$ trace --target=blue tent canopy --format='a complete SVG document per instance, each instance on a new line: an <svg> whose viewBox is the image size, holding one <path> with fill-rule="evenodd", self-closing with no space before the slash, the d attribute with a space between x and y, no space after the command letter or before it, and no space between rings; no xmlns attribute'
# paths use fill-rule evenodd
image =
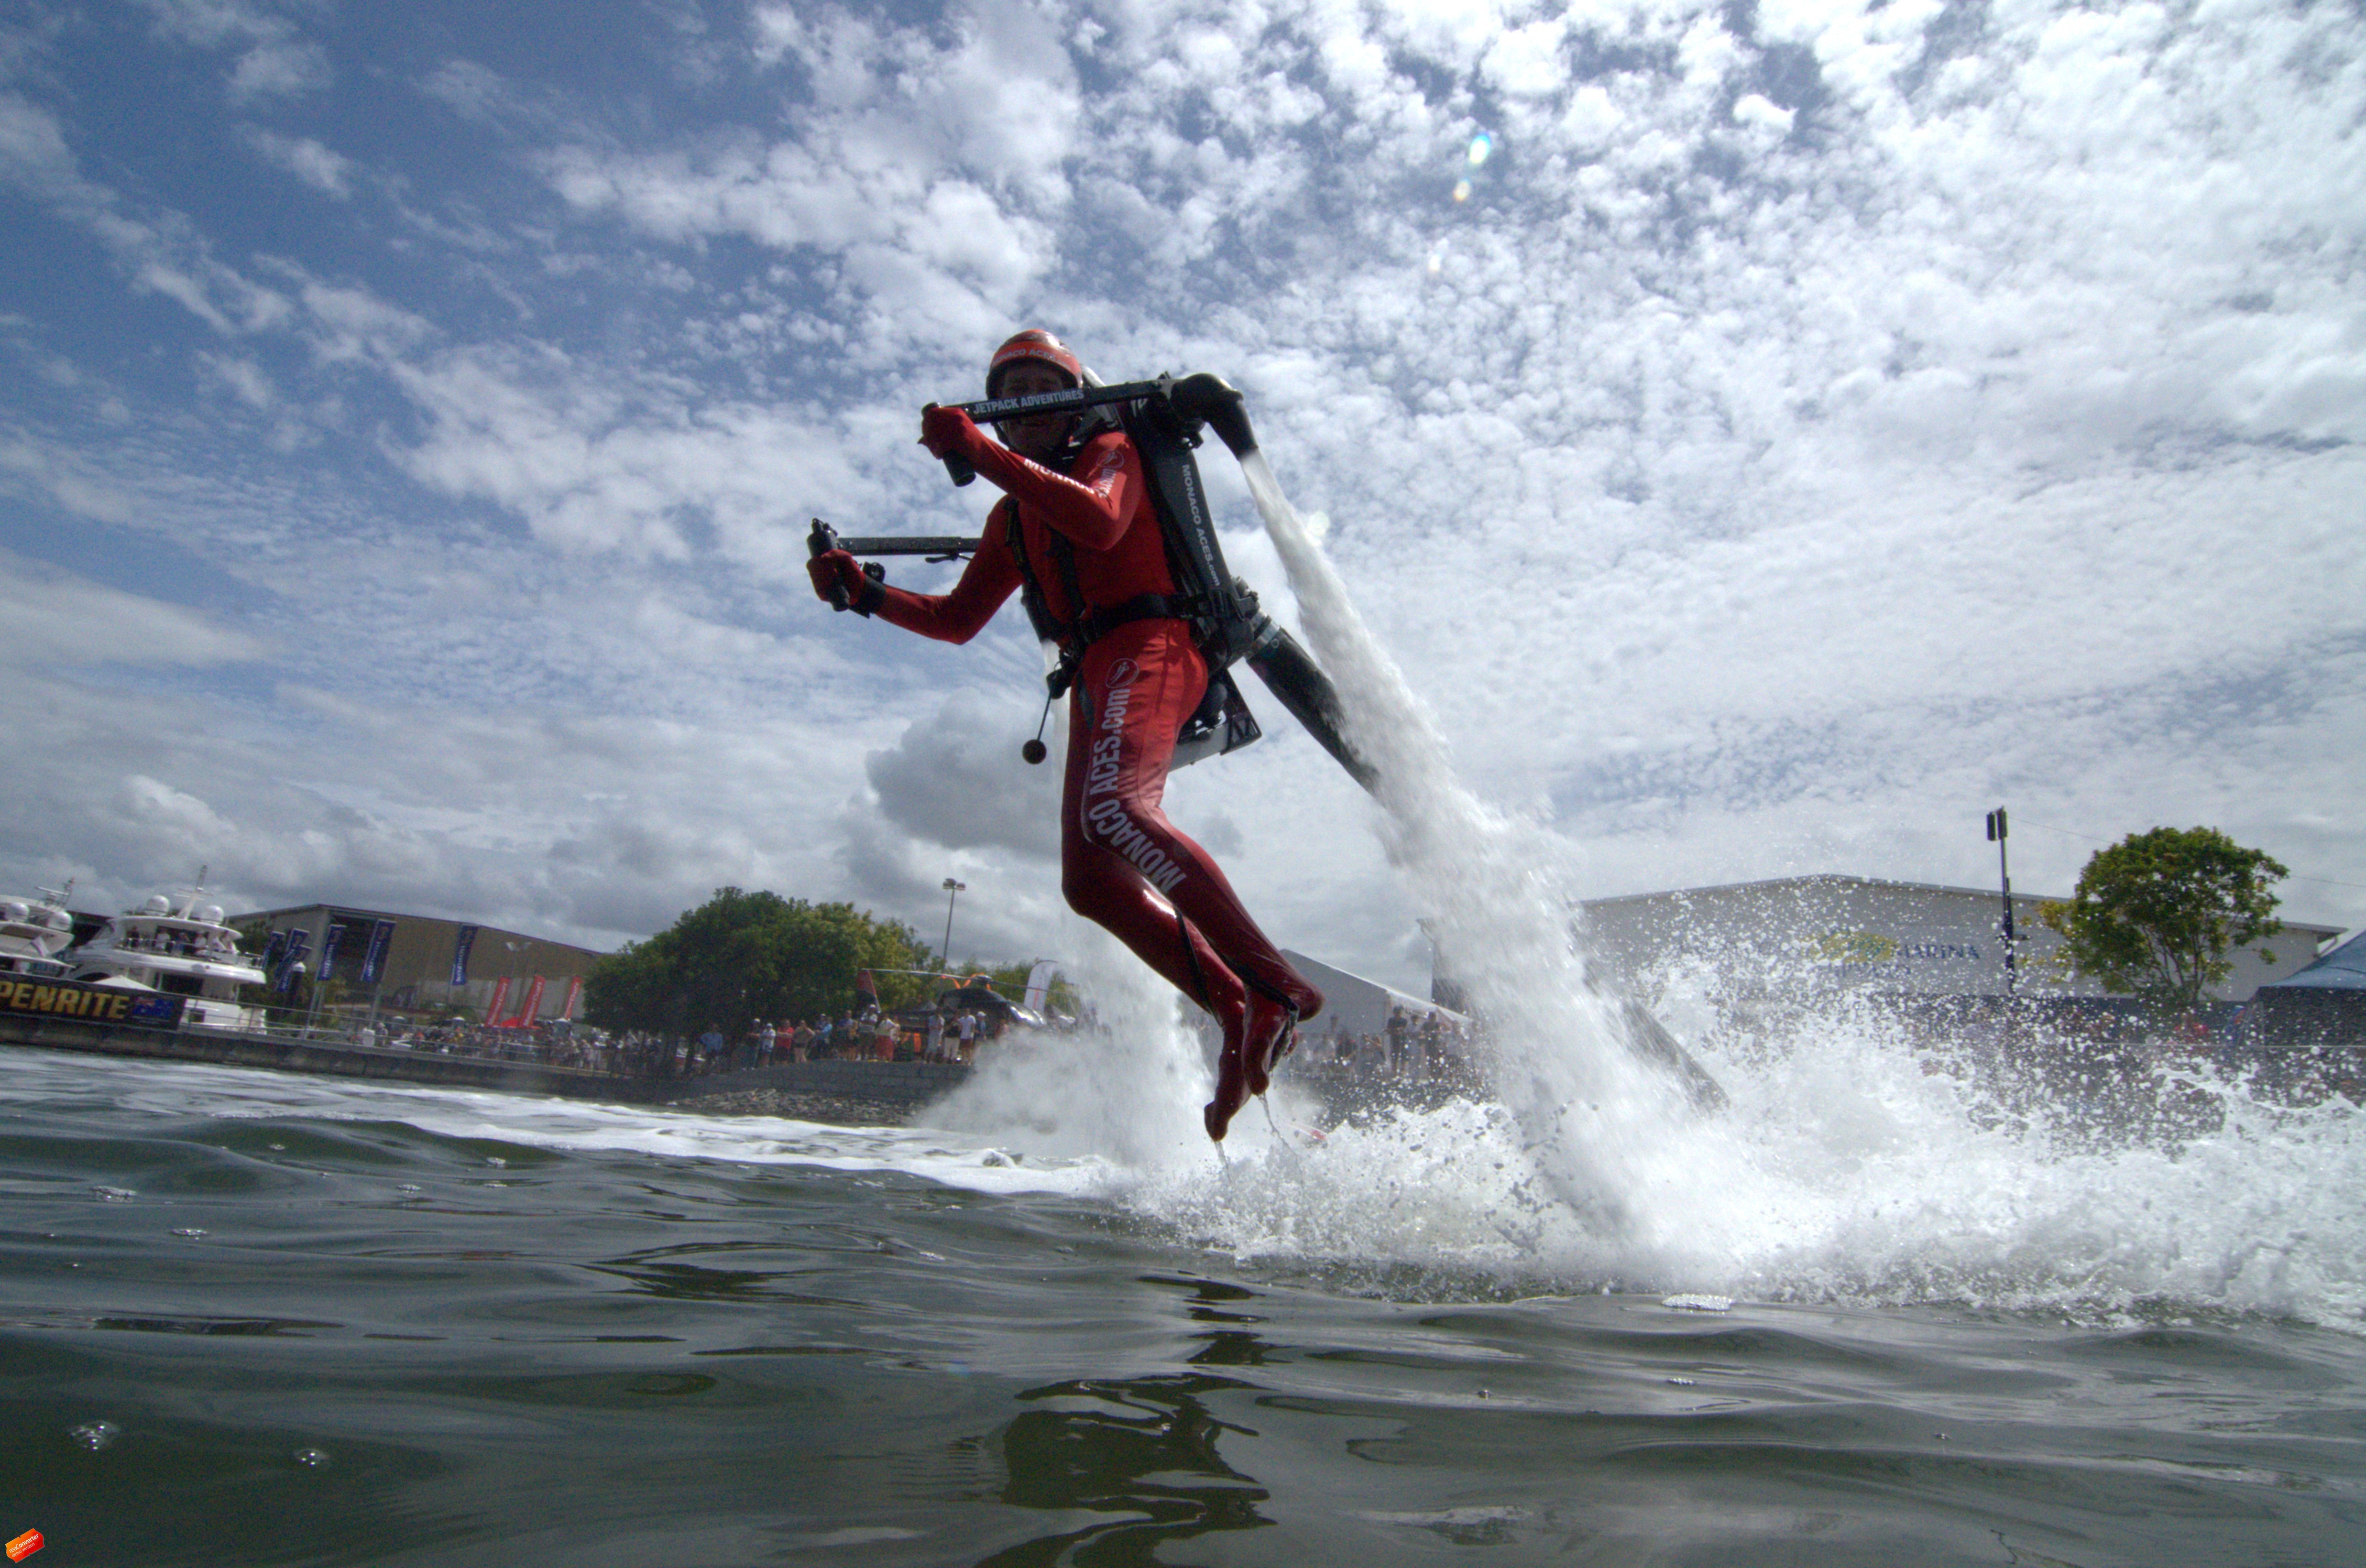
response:
<svg viewBox="0 0 2366 1568"><path fill-rule="evenodd" d="M2362 931L2310 965L2263 990L2310 989L2350 991L2366 991L2366 931Z"/></svg>

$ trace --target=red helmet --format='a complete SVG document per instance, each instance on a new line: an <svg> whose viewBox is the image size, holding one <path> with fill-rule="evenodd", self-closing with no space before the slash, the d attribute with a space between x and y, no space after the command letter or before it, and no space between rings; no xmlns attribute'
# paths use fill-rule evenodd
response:
<svg viewBox="0 0 2366 1568"><path fill-rule="evenodd" d="M1024 360L1033 360L1050 364L1065 374L1072 387L1083 384L1083 366L1076 355L1051 332L1039 329L1028 329L1016 333L998 348L992 356L986 379L986 394L989 398L996 397L1002 372L1008 365Z"/></svg>

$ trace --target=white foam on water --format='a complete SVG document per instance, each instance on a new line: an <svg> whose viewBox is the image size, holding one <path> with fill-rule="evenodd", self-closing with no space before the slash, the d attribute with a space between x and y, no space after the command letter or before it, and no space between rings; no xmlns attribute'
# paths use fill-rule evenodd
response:
<svg viewBox="0 0 2366 1568"><path fill-rule="evenodd" d="M1064 920L1062 939L1072 958L1063 965L1091 1003L1092 1016L1076 1031L1011 1034L981 1050L970 1081L924 1113L930 1126L983 1137L1041 1159L1107 1159L1129 1171L1152 1172L1213 1163L1201 1126L1200 1106L1211 1097L1213 1083L1203 1049L1181 1023L1175 991L1098 927L1071 915Z"/></svg>
<svg viewBox="0 0 2366 1568"><path fill-rule="evenodd" d="M1098 1153L1030 1154L1025 1138L918 1126L847 1127L779 1117L699 1112L694 1106L647 1107L272 1072L192 1063L150 1063L27 1051L10 1053L9 1073L0 1079L0 1103L49 1107L97 1092L101 1103L161 1118L301 1118L335 1122L396 1122L436 1135L585 1153L617 1152L755 1165L804 1165L859 1173L897 1171L982 1193L1096 1195L1132 1177L1127 1170Z"/></svg>

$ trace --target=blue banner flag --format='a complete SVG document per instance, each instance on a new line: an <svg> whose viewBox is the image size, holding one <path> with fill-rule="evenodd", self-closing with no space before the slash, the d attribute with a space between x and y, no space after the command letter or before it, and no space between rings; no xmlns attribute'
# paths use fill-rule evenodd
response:
<svg viewBox="0 0 2366 1568"><path fill-rule="evenodd" d="M296 970L309 947L310 932L298 927L287 933L287 942L280 957L280 966L273 983L274 991L283 996L290 993Z"/></svg>
<svg viewBox="0 0 2366 1568"><path fill-rule="evenodd" d="M332 979L336 958L346 929L344 924L332 922L327 927L323 936L317 970L317 980L324 983Z"/></svg>
<svg viewBox="0 0 2366 1568"><path fill-rule="evenodd" d="M274 929L270 934L267 946L260 967L268 974L276 974L285 957L289 935L288 931Z"/></svg>
<svg viewBox="0 0 2366 1568"><path fill-rule="evenodd" d="M479 928L475 925L464 925L457 927L455 951L452 964L450 983L455 989L468 984L468 961L472 946Z"/></svg>
<svg viewBox="0 0 2366 1568"><path fill-rule="evenodd" d="M386 957L396 924L393 921L381 920L374 924L365 951L358 982L366 986L375 986L380 980Z"/></svg>

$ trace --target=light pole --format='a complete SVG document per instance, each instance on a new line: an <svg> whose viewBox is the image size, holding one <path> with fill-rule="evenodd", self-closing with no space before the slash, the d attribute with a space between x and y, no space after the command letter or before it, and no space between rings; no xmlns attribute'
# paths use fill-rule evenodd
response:
<svg viewBox="0 0 2366 1568"><path fill-rule="evenodd" d="M942 887L949 892L947 923L943 946L943 961L949 972L952 968L950 942L955 905L959 892L966 890L966 884L949 877L943 880Z"/></svg>
<svg viewBox="0 0 2366 1568"><path fill-rule="evenodd" d="M2016 967L2014 913L2011 902L2006 846L2009 826L2006 810L2000 807L1987 815L1987 836L1999 846L2002 904L2001 932L2005 951L2004 966L2009 996L2016 994Z"/></svg>

